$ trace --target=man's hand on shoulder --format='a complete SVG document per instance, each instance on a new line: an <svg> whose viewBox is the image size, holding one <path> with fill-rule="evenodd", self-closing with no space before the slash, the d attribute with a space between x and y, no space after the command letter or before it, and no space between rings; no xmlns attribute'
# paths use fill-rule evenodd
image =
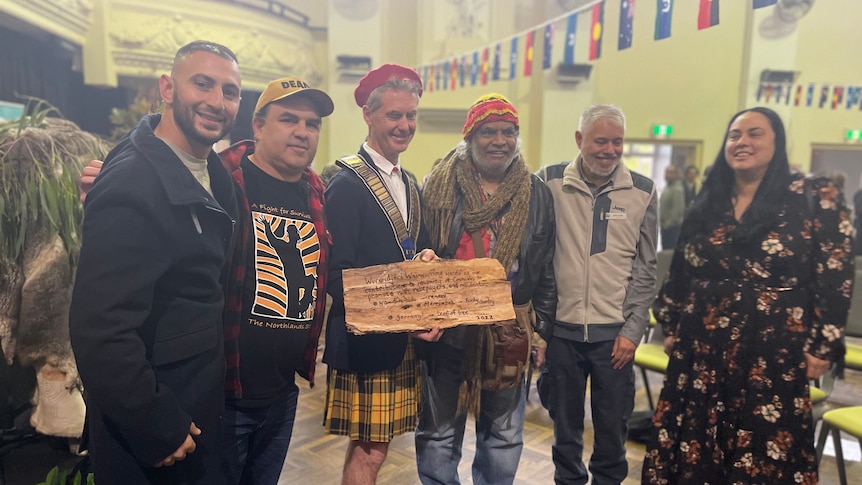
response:
<svg viewBox="0 0 862 485"><path fill-rule="evenodd" d="M103 162L98 160L91 160L89 164L83 168L78 183L79 197L82 203L85 201L87 194L92 188L94 182L101 170Z"/></svg>
<svg viewBox="0 0 862 485"><path fill-rule="evenodd" d="M196 449L196 444L192 436L198 436L201 434L201 430L192 422L190 425L189 433L184 441L177 450L154 466L157 468L171 466L175 464L175 462L184 460L187 456L189 454L193 453Z"/></svg>

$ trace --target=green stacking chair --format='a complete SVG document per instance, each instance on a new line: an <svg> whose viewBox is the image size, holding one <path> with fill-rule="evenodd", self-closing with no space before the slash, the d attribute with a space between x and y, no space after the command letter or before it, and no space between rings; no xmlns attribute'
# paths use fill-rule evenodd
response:
<svg viewBox="0 0 862 485"><path fill-rule="evenodd" d="M855 257L855 282L853 294L851 298L851 305L846 324L845 331L845 336L853 338L862 338L862 256ZM862 345L846 341L845 368L860 371L862 371Z"/></svg>
<svg viewBox="0 0 862 485"><path fill-rule="evenodd" d="M842 431L856 438L860 443L860 447L862 447L862 406L854 406L840 408L828 411L823 416L823 428L831 431L836 454L836 461L838 468L840 483L842 485L847 485L846 469L845 470L841 440L841 433ZM825 444L825 439L818 440L817 451L818 456L822 456L822 451Z"/></svg>
<svg viewBox="0 0 862 485"><path fill-rule="evenodd" d="M633 361L634 365L639 367L644 384L650 409L654 409L654 401L647 377L647 370L664 374L670 358L664 353L663 346L664 336L651 311L649 327L644 341L638 345ZM663 250L657 253L657 264L656 273L657 277L655 293L657 293L667 277L671 260L673 255L673 250Z"/></svg>
<svg viewBox="0 0 862 485"><path fill-rule="evenodd" d="M647 370L664 374L666 372L669 360L669 356L664 351L663 343L657 343L654 341L648 341L640 344L635 351L634 364L639 367L645 386L648 401L651 409L655 409L655 407L647 376ZM663 342L663 336L659 328L653 331L653 333L660 335Z"/></svg>
<svg viewBox="0 0 862 485"><path fill-rule="evenodd" d="M862 371L862 345L847 343L846 345L845 364L845 368L849 369ZM862 286L862 280L858 283Z"/></svg>

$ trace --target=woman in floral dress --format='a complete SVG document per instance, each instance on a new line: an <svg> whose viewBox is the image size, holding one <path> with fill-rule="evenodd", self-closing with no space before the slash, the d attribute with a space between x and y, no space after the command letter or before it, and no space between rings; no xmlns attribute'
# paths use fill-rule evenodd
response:
<svg viewBox="0 0 862 485"><path fill-rule="evenodd" d="M789 172L784 128L778 115L767 108L752 108L733 116L723 146L702 189L686 218L669 273L652 309L666 334L665 350L671 356L665 382L653 420L654 428L643 467L643 482L658 484L817 484L817 463L814 446L814 426L808 392L809 380L819 378L843 353L842 336L853 285L852 226L847 209L837 201L837 190L825 179L807 179Z"/></svg>

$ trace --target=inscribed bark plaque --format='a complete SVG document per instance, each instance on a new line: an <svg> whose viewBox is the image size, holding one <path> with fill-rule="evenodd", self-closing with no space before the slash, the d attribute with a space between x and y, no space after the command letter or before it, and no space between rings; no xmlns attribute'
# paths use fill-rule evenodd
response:
<svg viewBox="0 0 862 485"><path fill-rule="evenodd" d="M436 326L447 328L465 324L489 324L515 319L511 295L511 286L500 263L495 259L481 258L469 260L442 260L434 262L408 261L390 264L343 270L343 282L347 329L355 334L399 332L429 329Z"/></svg>

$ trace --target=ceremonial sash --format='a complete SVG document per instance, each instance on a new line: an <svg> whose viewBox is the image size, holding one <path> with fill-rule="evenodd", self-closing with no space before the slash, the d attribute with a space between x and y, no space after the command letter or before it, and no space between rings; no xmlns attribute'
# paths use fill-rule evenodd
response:
<svg viewBox="0 0 862 485"><path fill-rule="evenodd" d="M411 231L418 233L421 222L421 215L418 188L414 180L410 176L405 176L409 201L408 221L406 226L401 213L391 195L376 170L369 165L360 155L352 155L335 161L337 164L354 172L362 180L385 215L398 242L405 260L412 260L416 253L415 235L411 238Z"/></svg>

